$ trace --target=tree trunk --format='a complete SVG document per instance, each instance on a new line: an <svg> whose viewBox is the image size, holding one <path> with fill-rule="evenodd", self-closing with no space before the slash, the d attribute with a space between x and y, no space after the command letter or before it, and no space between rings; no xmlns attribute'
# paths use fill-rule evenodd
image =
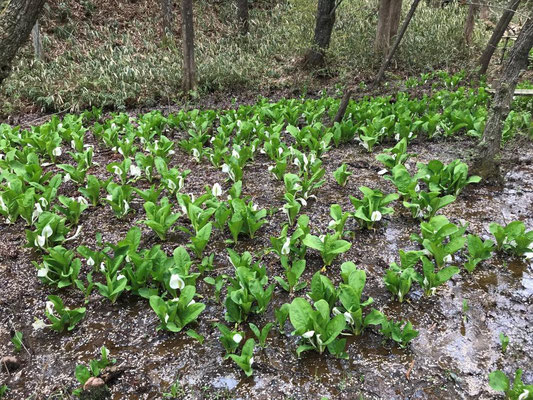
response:
<svg viewBox="0 0 533 400"><path fill-rule="evenodd" d="M402 5L402 0L391 0L390 17L390 28L389 37L391 41L396 35L398 31L399 26L401 17Z"/></svg>
<svg viewBox="0 0 533 400"><path fill-rule="evenodd" d="M484 20L487 20L489 17L489 12L490 10L488 6L486 5L481 5L480 8L480 18Z"/></svg>
<svg viewBox="0 0 533 400"><path fill-rule="evenodd" d="M338 111L337 112L331 124L332 127L336 123L341 123L352 95L352 91L348 89L344 94L339 105Z"/></svg>
<svg viewBox="0 0 533 400"><path fill-rule="evenodd" d="M478 146L478 151L477 158L474 160L473 171L485 179L489 179L494 178L501 179L498 156L499 158L503 124L509 113L512 100L514 93L521 71L527 69L529 52L533 47L533 10L531 10L527 20L510 52L509 58L504 65L500 78L494 85L495 93L490 112L484 131L482 140Z"/></svg>
<svg viewBox="0 0 533 400"><path fill-rule="evenodd" d="M396 38L393 46L384 61L373 83L373 86L377 86L380 82L383 77L385 71L396 51L402 39L413 16L420 1L421 0L414 0L408 13Z"/></svg>
<svg viewBox="0 0 533 400"><path fill-rule="evenodd" d="M196 90L197 86L196 79L196 68L194 56L194 36L193 13L193 4L192 0L182 0L181 4L182 10L182 30L183 52L183 79L182 88L185 93Z"/></svg>
<svg viewBox="0 0 533 400"><path fill-rule="evenodd" d="M46 0L7 0L3 2L3 6L0 10L0 86L9 74L11 68L11 64L19 48L24 44L37 20L44 4Z"/></svg>
<svg viewBox="0 0 533 400"><path fill-rule="evenodd" d="M249 9L248 0L237 0L237 18L240 32L243 36L247 34L249 30Z"/></svg>
<svg viewBox="0 0 533 400"><path fill-rule="evenodd" d="M390 26L391 20L390 15L391 9L391 5L394 0L380 0L379 6L378 17L378 21L374 46L376 53L386 54L388 49L390 45L390 33L391 31Z"/></svg>
<svg viewBox="0 0 533 400"><path fill-rule="evenodd" d="M464 31L464 37L465 43L467 46L471 46L473 32L475 24L475 17L477 13L479 7L477 5L471 4L470 4L465 24Z"/></svg>
<svg viewBox="0 0 533 400"><path fill-rule="evenodd" d="M169 37L173 35L173 19L172 0L160 0L162 26L163 38Z"/></svg>
<svg viewBox="0 0 533 400"><path fill-rule="evenodd" d="M315 67L323 65L325 60L324 59L326 49L329 47L331 36L335 20L335 6L336 8L335 0L318 0L316 22L314 35L313 48L309 50L305 56L303 64L307 67Z"/></svg>
<svg viewBox="0 0 533 400"><path fill-rule="evenodd" d="M486 73L491 59L504 33L513 17L515 12L519 5L521 0L511 0L495 28L491 37L479 61L480 69L479 73L482 75Z"/></svg>
<svg viewBox="0 0 533 400"><path fill-rule="evenodd" d="M32 30L32 40L35 54L35 58L38 60L42 60L43 59L42 50L42 43L40 33L40 29L38 20L37 20Z"/></svg>

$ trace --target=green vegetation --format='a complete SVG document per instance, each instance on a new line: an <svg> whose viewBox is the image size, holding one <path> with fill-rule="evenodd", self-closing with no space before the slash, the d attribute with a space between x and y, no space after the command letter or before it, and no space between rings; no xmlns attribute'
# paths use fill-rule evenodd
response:
<svg viewBox="0 0 533 400"><path fill-rule="evenodd" d="M12 74L2 87L1 112L7 114L31 104L47 111L78 111L95 106L122 109L140 104L151 106L179 101L182 73L181 37L161 41L158 6L150 2L136 3L134 8L118 6L112 10L124 9L122 17L130 23L123 24L107 6L93 1L81 2L50 2L41 21L45 61L35 61L29 47L22 52L15 63ZM251 28L247 37L238 36L233 4L220 3L215 7L208 3L195 3L196 34L199 87L202 93L235 88L250 89L295 87L304 91L315 83L312 74L295 72L299 60L309 46L312 37L316 7L313 3L297 0L289 0L274 4L257 2L250 10ZM415 73L446 67L457 69L465 67L470 56L479 53L487 36L481 26L476 26L472 47L464 47L462 34L466 8L453 4L441 9L429 6L422 2L409 28L395 60L399 69ZM369 76L378 65L380 59L368 48L374 39L374 27L377 22L376 3L369 1L361 3L342 3L337 12L335 28L327 57L333 62L323 74L336 76L339 83L346 83L356 72Z"/></svg>
<svg viewBox="0 0 533 400"><path fill-rule="evenodd" d="M82 292L86 302L105 299L115 308L131 296L151 306L154 330L186 334L202 344L205 338L190 327L204 328L206 316L221 312L216 317L221 351L249 376L253 374L253 353L267 351L267 338L284 331L290 321L297 356L309 351L348 358L346 335L378 334L399 349L415 344L419 331L392 308L370 308L375 299L368 297L367 272L357 268L351 242L356 235L379 239L386 228L382 217L403 218L420 227L420 232L410 235L416 250L400 250L398 262L392 262L382 278L387 290L400 302L422 301L410 291L432 295L460 272L460 264L473 275L495 250L518 257L531 258L532 234L521 221L489 225L496 242L468 233L468 222L454 223L438 212L464 195L463 188L481 179L469 175L466 164L456 159L447 164L437 160L417 164L417 170L410 172L405 165L413 155L407 151L415 137L430 141L454 135L480 137L480 124L468 125L472 113L485 114L488 98L485 88L452 90L443 90L431 97L413 98L399 92L393 103L390 97L366 98L348 103L348 119L331 127L327 122L338 112L339 100L324 95L319 100L287 99L272 103L262 98L257 104L228 110L182 111L167 115L154 111L134 118L122 113L103 118L98 110L80 117L68 116L26 129L0 124L0 213L6 224L26 226L26 246L35 250L36 276L64 298L67 290ZM345 193L332 205L322 187L327 179L340 181L333 187L342 192L349 174L344 163L333 175L322 163L331 148L358 142L367 152L379 147L383 152L377 159L387 167L374 178L389 186L389 194L364 186L359 188L363 195L360 199ZM85 317L86 307L70 309L58 295L49 295L45 313L51 325L38 320L33 327L71 332ZM279 204L270 209L259 194L245 194L253 157L264 157L279 191ZM93 210L107 211L107 217L127 227L109 243L98 233L95 241L84 238L83 225ZM186 183L199 178L185 168L187 162L206 164L216 172L220 183L199 182L198 196L185 192ZM100 360L75 370L81 385L108 365L107 350ZM76 134L90 129L95 135L94 150L80 152ZM309 209L326 201L325 225L311 219ZM106 160L98 176L89 174L93 156ZM491 386L510 390L499 373L491 378ZM228 256L231 272L220 270L220 253ZM60 195L67 185L80 193L79 198ZM274 296L283 289L290 300L281 305ZM213 285L215 302L205 295L205 284ZM348 211L340 206L350 201L354 208ZM170 245L181 234L183 242ZM222 314L229 325L221 324ZM180 134L177 148L175 132ZM275 277L272 268L280 268Z"/></svg>

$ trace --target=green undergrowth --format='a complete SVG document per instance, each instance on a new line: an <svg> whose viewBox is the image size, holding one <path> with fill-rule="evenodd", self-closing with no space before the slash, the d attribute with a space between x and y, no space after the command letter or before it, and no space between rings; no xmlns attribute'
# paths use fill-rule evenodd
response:
<svg viewBox="0 0 533 400"><path fill-rule="evenodd" d="M165 42L161 40L158 6L153 0L131 4L122 1L111 13L100 3L89 0L79 3L71 1L51 2L41 21L45 61L34 60L29 44L16 60L11 77L2 85L0 114L8 115L30 106L46 112L69 111L77 112L94 106L122 110L141 105L173 104L179 101L182 71L181 41L179 36ZM261 90L323 86L312 73L302 71L298 63L308 47L313 34L316 4L301 0L287 0L273 3L260 1L252 3L250 32L245 38L237 34L234 6L230 3L216 4L195 3L196 32L196 54L200 94L238 89ZM480 23L476 28L472 47L462 45L462 32L466 7L453 5L443 8L431 7L422 2L394 61L393 69L410 74L442 69L457 70L466 67L480 49L486 35ZM318 74L332 77L341 84L352 82L353 76L372 77L381 59L372 51L377 19L377 1L366 0L362 2L343 2L338 11L326 68ZM410 4L404 3L404 13Z"/></svg>

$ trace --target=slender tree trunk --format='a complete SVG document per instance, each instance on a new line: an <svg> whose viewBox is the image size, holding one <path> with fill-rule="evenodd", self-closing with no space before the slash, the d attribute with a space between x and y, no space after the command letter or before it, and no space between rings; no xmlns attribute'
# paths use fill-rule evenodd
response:
<svg viewBox="0 0 533 400"><path fill-rule="evenodd" d="M519 5L521 0L511 0L501 17L495 28L491 37L479 61L480 69L479 73L482 75L486 73L491 59L504 33L513 17L515 12Z"/></svg>
<svg viewBox="0 0 533 400"><path fill-rule="evenodd" d="M352 95L352 91L350 90L346 90L343 96L339 105L339 108L331 124L332 127L335 123L339 123L341 122L343 118Z"/></svg>
<svg viewBox="0 0 533 400"><path fill-rule="evenodd" d="M485 20L489 18L489 12L490 10L488 6L486 5L481 5L480 8L480 18Z"/></svg>
<svg viewBox="0 0 533 400"><path fill-rule="evenodd" d="M172 0L160 0L161 15L163 38L173 36L173 19Z"/></svg>
<svg viewBox="0 0 533 400"><path fill-rule="evenodd" d="M38 20L37 20L32 30L32 40L36 59L41 60L43 59L42 50L42 42L40 34L40 29Z"/></svg>
<svg viewBox="0 0 533 400"><path fill-rule="evenodd" d="M390 19L390 28L389 37L391 41L397 34L401 18L402 4L402 0L391 0Z"/></svg>
<svg viewBox="0 0 533 400"><path fill-rule="evenodd" d="M391 20L390 16L392 0L380 0L379 6L378 17L378 21L374 46L376 53L381 54L379 53L386 54L388 49L390 45L390 30Z"/></svg>
<svg viewBox="0 0 533 400"><path fill-rule="evenodd" d="M183 79L182 88L185 93L196 89L197 85L196 78L196 68L194 56L194 36L193 13L193 4L192 0L182 0L181 4L182 10L182 30L183 52Z"/></svg>
<svg viewBox="0 0 533 400"><path fill-rule="evenodd" d="M490 112L484 131L482 140L478 146L478 157L474 160L473 171L477 174L486 179L496 178L501 179L498 156L499 158L503 124L509 113L512 100L514 93L521 71L526 69L528 65L528 57L529 53L533 47L533 10L530 10L529 16L518 37L503 68L500 78L494 85L495 93Z"/></svg>
<svg viewBox="0 0 533 400"><path fill-rule="evenodd" d="M383 78L384 73L386 69L393 57L402 39L413 16L420 1L421 0L413 0L411 7L406 17L396 38L393 46L389 52L382 65L373 83L373 86L377 86Z"/></svg>
<svg viewBox="0 0 533 400"><path fill-rule="evenodd" d="M248 0L237 0L237 18L240 32L243 36L247 34L249 30L249 7Z"/></svg>
<svg viewBox="0 0 533 400"><path fill-rule="evenodd" d="M0 85L6 79L10 72L12 62L19 48L24 44L37 20L44 4L46 0L6 0L0 4Z"/></svg>
<svg viewBox="0 0 533 400"><path fill-rule="evenodd" d="M475 17L477 13L479 7L477 5L471 4L470 4L464 29L464 37L465 43L467 46L471 46L473 32L475 24Z"/></svg>
<svg viewBox="0 0 533 400"><path fill-rule="evenodd" d="M335 0L318 0L316 22L314 35L313 46L306 54L303 62L304 66L313 68L324 64L324 58L326 49L329 47L331 36L335 20L335 7L336 5Z"/></svg>

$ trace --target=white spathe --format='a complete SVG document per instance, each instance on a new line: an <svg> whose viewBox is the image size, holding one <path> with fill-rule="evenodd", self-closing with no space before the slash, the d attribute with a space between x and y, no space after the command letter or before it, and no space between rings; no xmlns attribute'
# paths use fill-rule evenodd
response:
<svg viewBox="0 0 533 400"><path fill-rule="evenodd" d="M175 290L177 289L181 290L185 287L185 283L182 279L178 274L172 274L170 278L169 287Z"/></svg>

